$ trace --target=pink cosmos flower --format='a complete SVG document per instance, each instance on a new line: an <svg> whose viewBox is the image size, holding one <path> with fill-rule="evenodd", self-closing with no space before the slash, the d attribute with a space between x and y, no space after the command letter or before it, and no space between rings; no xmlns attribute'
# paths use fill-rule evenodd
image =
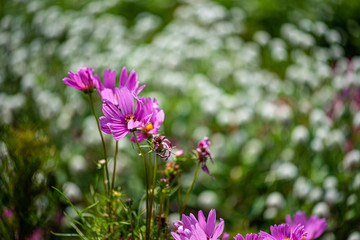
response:
<svg viewBox="0 0 360 240"><path fill-rule="evenodd" d="M115 105L118 105L117 97L115 95L116 70L113 71L111 69L105 70L104 75L103 82L104 84L99 83L99 93L101 97L103 102L106 100L109 101ZM119 84L119 88L125 87L126 86L131 92L134 96L136 99L136 97L142 90L145 86L145 85L140 86L139 88L140 83L137 79L137 75L134 70L131 71L129 76L128 78L127 70L124 66L121 72Z"/></svg>
<svg viewBox="0 0 360 240"><path fill-rule="evenodd" d="M220 222L216 227L216 212L213 208L209 213L207 221L201 209L198 213L198 219L191 213L190 216L182 215L182 221L178 221L177 223L174 223L174 225L177 229L177 233L172 231L171 234L176 240L202 240L206 239L213 240L218 240L223 232L224 228L224 220L220 218Z"/></svg>
<svg viewBox="0 0 360 240"><path fill-rule="evenodd" d="M260 231L259 236L261 239L266 240L301 240L305 239L306 235L305 231L304 230L304 226L299 224L293 229L287 224L280 224L279 226L275 225L270 227L270 230L271 234L265 233L267 232Z"/></svg>
<svg viewBox="0 0 360 240"><path fill-rule="evenodd" d="M209 147L211 144L207 137L203 137L205 138L198 143L198 147L196 148L197 158L200 162L202 170L208 174L212 176L209 172L208 168L206 164L207 159L210 158L210 159L213 164L213 159L210 153Z"/></svg>
<svg viewBox="0 0 360 240"><path fill-rule="evenodd" d="M148 116L151 116L149 121L145 127L141 128L141 131L137 131L136 134L141 134L136 136L139 142L141 142L145 140L151 135L155 135L159 132L158 131L164 120L164 114L163 110L161 110L158 103L156 99L151 100L151 98L146 98L139 97L138 100L143 103L144 114ZM133 138L132 136L131 141L135 142L134 136Z"/></svg>
<svg viewBox="0 0 360 240"><path fill-rule="evenodd" d="M100 127L102 131L106 134L111 134L114 136L115 140L119 140L126 136L126 134L130 133L138 128L142 128L147 125L149 121L151 116L146 116L143 109L142 104L139 100L136 100L137 104L135 110L134 97L131 92L127 87L119 88L121 89L116 88L115 91L118 103L118 107L111 102L106 100L103 105L102 110L105 116L100 117Z"/></svg>
<svg viewBox="0 0 360 240"><path fill-rule="evenodd" d="M74 88L81 90L85 92L92 92L94 89L98 89L100 86L100 80L97 75L93 75L94 70L91 68L82 68L77 72L79 73L69 72L68 74L70 78L63 78L64 83Z"/></svg>
<svg viewBox="0 0 360 240"><path fill-rule="evenodd" d="M250 234L246 234L246 235L245 239L241 234L237 234L234 238L236 240L259 240L263 239L261 238L256 234L252 233Z"/></svg>
<svg viewBox="0 0 360 240"><path fill-rule="evenodd" d="M287 216L286 217L286 223L290 226L292 230L294 230L298 224L304 225L304 229L307 234L306 238L304 239L308 240L315 239L319 237L325 230L327 226L327 221L323 218L321 219L317 217L311 215L308 219L304 212L299 211L294 214L293 221L292 219L289 215Z"/></svg>

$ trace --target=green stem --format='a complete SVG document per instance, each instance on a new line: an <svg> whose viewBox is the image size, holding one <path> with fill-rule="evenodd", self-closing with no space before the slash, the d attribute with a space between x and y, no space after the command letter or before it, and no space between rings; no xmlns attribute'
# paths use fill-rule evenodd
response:
<svg viewBox="0 0 360 240"><path fill-rule="evenodd" d="M158 156L159 155L155 154L155 161L153 175L152 185L151 189L150 204L150 222L152 219L152 213L154 198L155 190L156 176L158 161Z"/></svg>
<svg viewBox="0 0 360 240"><path fill-rule="evenodd" d="M167 196L166 203L167 201L166 208L165 221L167 224L168 220L169 213L170 203L170 196ZM165 227L165 234L166 240L168 239L167 227L166 229Z"/></svg>
<svg viewBox="0 0 360 240"><path fill-rule="evenodd" d="M180 211L181 203L181 173L179 173L177 181L178 186L177 195L177 202L178 208ZM179 210L179 219L181 219L181 213Z"/></svg>
<svg viewBox="0 0 360 240"><path fill-rule="evenodd" d="M185 200L184 201L183 206L179 214L180 214L180 217L184 211L189 197L191 192L197 176L199 170L200 164L201 163L198 163L194 176L194 177L190 186L186 194Z"/></svg>
<svg viewBox="0 0 360 240"><path fill-rule="evenodd" d="M112 197L112 193L114 189L115 181L116 165L117 156L118 150L118 141L116 141L115 151L114 160L113 173L112 177L111 192L110 194Z"/></svg>
<svg viewBox="0 0 360 240"><path fill-rule="evenodd" d="M93 97L92 98L92 93L89 93L91 103L93 114L97 123L98 130L102 141L103 151L104 151L105 165L102 167L105 168L104 174L103 178L104 186L105 193L108 193L108 190L110 190L109 174L108 169L107 157L107 153L104 139L102 133L101 129L100 128L99 121L95 111ZM105 173L106 173L107 185L106 187Z"/></svg>
<svg viewBox="0 0 360 240"><path fill-rule="evenodd" d="M161 196L159 210L159 217L158 228L157 239L160 239L160 235L162 227L161 224L161 216L163 211L164 199L165 201L164 196L164 195L161 191Z"/></svg>
<svg viewBox="0 0 360 240"><path fill-rule="evenodd" d="M133 134L133 135L135 139L137 145L139 149L141 155L143 159L145 171L146 187L146 240L150 239L149 233L150 235L149 217L149 197L148 199L149 184L148 180L149 180L148 176L148 172L146 160L145 156L141 148L136 135L134 131Z"/></svg>

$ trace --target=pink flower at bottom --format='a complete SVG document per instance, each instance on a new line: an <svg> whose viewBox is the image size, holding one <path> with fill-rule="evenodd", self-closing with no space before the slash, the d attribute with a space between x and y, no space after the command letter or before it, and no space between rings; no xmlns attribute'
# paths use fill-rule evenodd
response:
<svg viewBox="0 0 360 240"><path fill-rule="evenodd" d="M327 221L323 218L321 219L317 217L311 215L308 219L304 212L299 211L294 214L293 219L288 215L287 217L286 215L286 223L290 226L293 231L299 223L300 224L304 226L304 229L307 234L306 238L304 239L309 240L310 240L318 238L325 230L327 226Z"/></svg>
<svg viewBox="0 0 360 240"><path fill-rule="evenodd" d="M301 240L305 239L306 235L305 231L304 230L304 226L299 224L293 229L287 224L280 224L279 226L275 225L270 227L270 232L271 234L261 231L260 230L259 236L261 239L266 240Z"/></svg>
<svg viewBox="0 0 360 240"><path fill-rule="evenodd" d="M177 233L172 231L171 235L177 240L202 240L206 239L213 240L218 240L223 232L224 228L224 220L220 218L220 222L216 227L216 212L213 208L209 213L207 221L201 209L198 213L198 219L191 213L189 217L183 214L182 219L184 221L179 221L173 225L177 228Z"/></svg>

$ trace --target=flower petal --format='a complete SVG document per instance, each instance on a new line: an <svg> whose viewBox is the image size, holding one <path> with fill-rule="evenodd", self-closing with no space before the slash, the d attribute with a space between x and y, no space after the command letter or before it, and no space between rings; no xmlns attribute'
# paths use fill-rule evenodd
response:
<svg viewBox="0 0 360 240"><path fill-rule="evenodd" d="M124 66L121 72L119 86L119 88L127 86L126 85L127 77L128 77L126 68Z"/></svg>
<svg viewBox="0 0 360 240"><path fill-rule="evenodd" d="M207 221L205 232L209 238L213 235L216 223L216 213L215 209L211 209L211 211L210 211L208 216Z"/></svg>
<svg viewBox="0 0 360 240"><path fill-rule="evenodd" d="M127 87L123 87L119 89L117 88L115 89L115 93L118 101L119 107L122 112L125 116L134 114L134 98L131 93L129 89Z"/></svg>
<svg viewBox="0 0 360 240"><path fill-rule="evenodd" d="M223 232L224 230L224 224L225 224L224 220L220 218L220 222L215 229L215 230L213 234L212 239L217 240Z"/></svg>
<svg viewBox="0 0 360 240"><path fill-rule="evenodd" d="M114 90L115 88L116 75L116 71L115 70L113 71L110 69L106 70L105 69L104 76L104 80L103 78L104 86L104 87L110 89Z"/></svg>

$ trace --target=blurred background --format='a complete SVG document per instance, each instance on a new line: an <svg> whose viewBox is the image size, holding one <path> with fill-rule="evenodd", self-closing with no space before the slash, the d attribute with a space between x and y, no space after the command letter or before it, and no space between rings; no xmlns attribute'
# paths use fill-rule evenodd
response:
<svg viewBox="0 0 360 240"><path fill-rule="evenodd" d="M89 193L101 186L101 173L96 163L103 157L101 144L87 96L81 92L65 85L62 80L69 71L77 72L80 67L92 67L101 79L106 68L117 70L117 80L123 66L135 70L141 83L147 84L141 96L156 97L165 114L165 121L160 131L178 148L190 152L205 135L212 141L211 151L216 163L208 165L215 180L201 171L189 201L188 212L207 211L214 207L226 223L225 231L232 234L263 230L268 231L270 225L283 222L286 215L301 210L327 219L328 227L322 239L360 239L360 57L360 1L356 0L232 0L180 0L176 1L162 0L138 1L134 0L84 1L2 0L0 10L0 155L1 159L0 188L1 232L17 231L16 226L45 239L56 238L48 232L73 231L62 211L74 216L70 208L49 186L57 186L78 206L86 206L89 202ZM126 195L138 200L143 192L142 166L130 141L124 139L119 142L120 147L117 182ZM185 188L190 185L196 164L188 167L182 179ZM97 95L96 101L97 115L101 116L101 102ZM114 144L110 135L106 137L111 154ZM23 220L14 220L13 212L21 214ZM178 217L174 211L173 220Z"/></svg>

